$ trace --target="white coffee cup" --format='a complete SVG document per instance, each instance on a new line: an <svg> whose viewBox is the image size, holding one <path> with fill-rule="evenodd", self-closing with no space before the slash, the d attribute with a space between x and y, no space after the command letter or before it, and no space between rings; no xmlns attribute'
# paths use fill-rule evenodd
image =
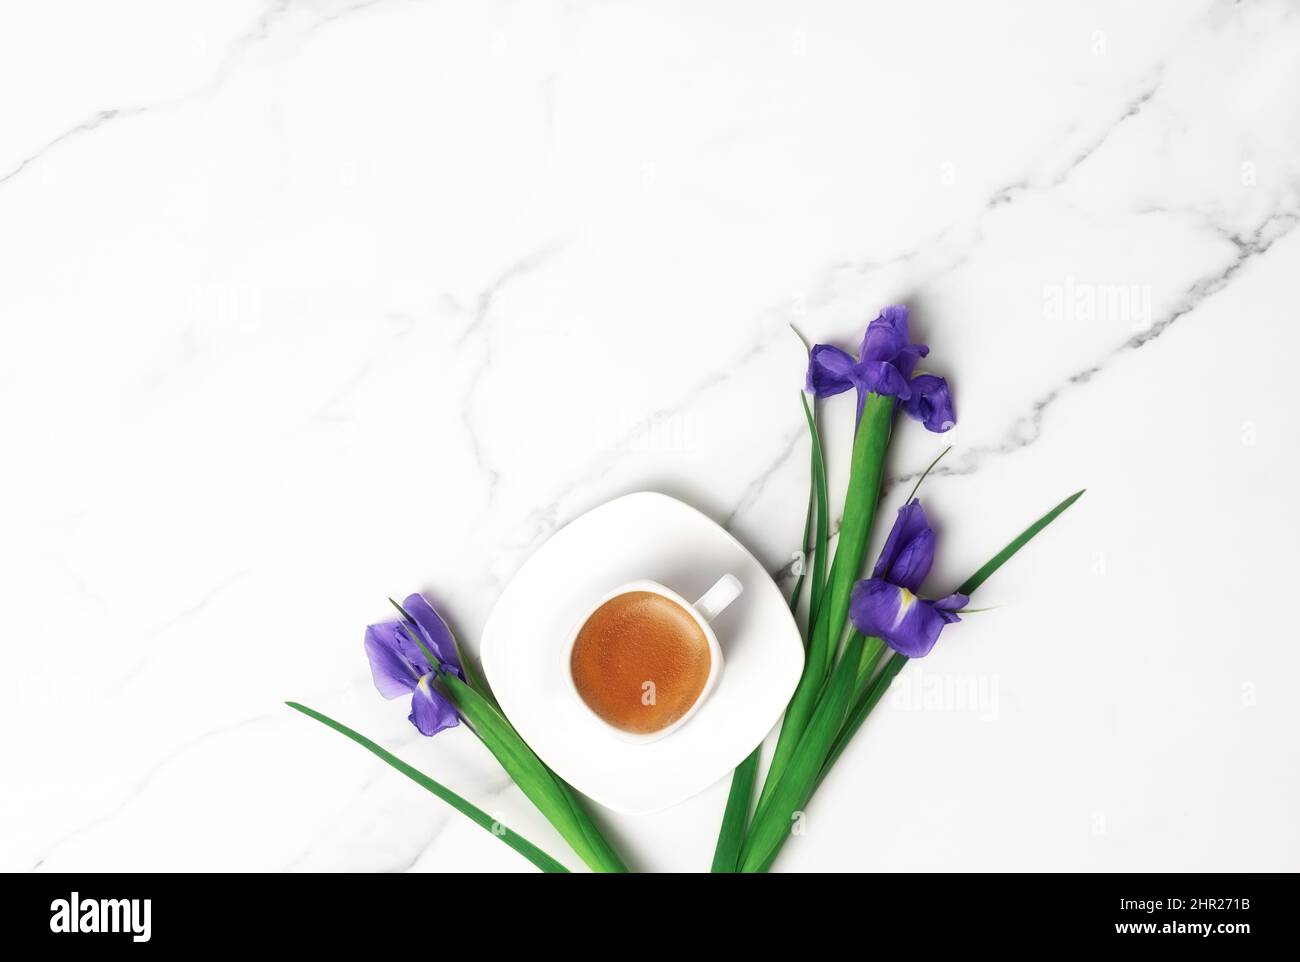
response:
<svg viewBox="0 0 1300 962"><path fill-rule="evenodd" d="M722 650L710 623L743 593L743 584L733 574L725 574L693 604L661 583L645 579L630 582L610 591L593 603L577 621L561 650L562 670L572 696L586 713L608 731L626 741L643 744L656 741L676 731L695 714L717 684L723 668ZM650 592L673 602L692 616L703 633L710 651L710 669L704 685L694 702L682 716L660 730L647 733L629 732L610 724L593 710L581 696L574 681L571 665L572 653L581 629L598 609L612 599L630 592Z"/></svg>

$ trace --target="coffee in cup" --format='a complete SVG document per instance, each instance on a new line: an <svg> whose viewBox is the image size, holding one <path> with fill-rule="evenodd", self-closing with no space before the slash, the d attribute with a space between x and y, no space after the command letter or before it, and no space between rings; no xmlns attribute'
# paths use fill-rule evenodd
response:
<svg viewBox="0 0 1300 962"><path fill-rule="evenodd" d="M657 582L634 582L604 596L581 622L569 645L567 668L572 687L582 704L606 725L632 740L655 740L679 726L699 707L717 680L722 664L721 649L708 622L741 593L740 581L727 574L693 605Z"/></svg>

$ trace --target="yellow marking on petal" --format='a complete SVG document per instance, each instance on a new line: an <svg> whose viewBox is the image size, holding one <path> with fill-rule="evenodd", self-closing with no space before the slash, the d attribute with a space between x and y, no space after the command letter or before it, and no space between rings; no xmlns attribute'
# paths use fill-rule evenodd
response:
<svg viewBox="0 0 1300 962"><path fill-rule="evenodd" d="M417 684L417 688L427 697L432 699L432 692L429 684L429 680L433 675L430 673L421 677Z"/></svg>
<svg viewBox="0 0 1300 962"><path fill-rule="evenodd" d="M911 591L904 587L900 587L900 600L899 609L893 627L897 628L901 623L909 610L916 603L917 598Z"/></svg>

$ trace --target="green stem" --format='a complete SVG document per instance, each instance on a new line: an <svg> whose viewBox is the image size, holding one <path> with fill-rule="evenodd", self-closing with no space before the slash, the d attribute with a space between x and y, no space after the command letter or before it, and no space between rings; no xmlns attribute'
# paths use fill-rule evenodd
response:
<svg viewBox="0 0 1300 962"><path fill-rule="evenodd" d="M850 712L841 731L834 742L818 776L814 791L822 782L849 742L887 690L895 677L909 659L896 651L886 662L884 667L870 682Z"/></svg>
<svg viewBox="0 0 1300 962"><path fill-rule="evenodd" d="M842 724L849 707L865 643L863 636L855 630L846 644L844 651L798 745L795 757L765 803L760 802L743 853L740 865L742 872L764 872L769 868L790 834L792 820L811 796L824 760Z"/></svg>
<svg viewBox="0 0 1300 962"><path fill-rule="evenodd" d="M803 673L786 712L777 744L760 799L760 806L775 791L814 711L845 629L851 589L859 574L879 497L884 461L896 399L872 393L867 397L855 436L848 489L838 541L828 580L827 594L813 630Z"/></svg>
<svg viewBox="0 0 1300 962"><path fill-rule="evenodd" d="M627 867L591 819L569 786L542 762L498 709L454 674L442 670L438 676L456 707L522 792L555 827L584 862L596 872L627 873Z"/></svg>

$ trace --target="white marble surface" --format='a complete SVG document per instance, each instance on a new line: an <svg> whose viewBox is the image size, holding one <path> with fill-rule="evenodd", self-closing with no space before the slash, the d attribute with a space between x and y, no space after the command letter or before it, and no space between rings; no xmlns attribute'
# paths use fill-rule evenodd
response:
<svg viewBox="0 0 1300 962"><path fill-rule="evenodd" d="M1295 573L1297 422L1292 409L1300 245L1300 9L1294 2L808 3L43 2L0 7L0 419L3 425L0 869L528 870L514 853L360 751L280 704L299 698L376 736L572 863L576 861L464 730L425 741L372 689L359 642L390 594L423 589L445 606L471 647L501 585L556 526L616 494L652 487L683 497L723 522L776 571L797 543L807 485L795 323L815 339L852 342L880 304L904 299L959 399L954 452L924 492L943 531L934 585L952 585L1056 498L1087 485L1076 509L980 593L983 606L906 674L818 796L781 869L1300 869L1297 635L1287 606ZM706 868L727 787L655 816L607 820L639 869ZM909 422L890 454L894 478L916 472L943 444ZM843 482L850 405L828 408L835 481Z"/></svg>

